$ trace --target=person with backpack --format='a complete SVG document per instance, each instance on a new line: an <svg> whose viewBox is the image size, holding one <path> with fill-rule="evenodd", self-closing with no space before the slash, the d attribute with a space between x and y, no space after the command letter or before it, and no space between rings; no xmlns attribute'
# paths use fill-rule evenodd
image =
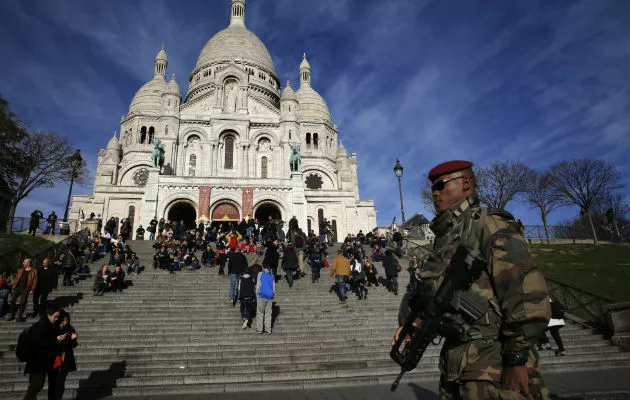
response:
<svg viewBox="0 0 630 400"><path fill-rule="evenodd" d="M276 284L275 277L267 264L263 264L263 270L257 275L256 293L257 297L256 332L259 334L265 333L270 334L272 333L272 306L276 288Z"/></svg>
<svg viewBox="0 0 630 400"><path fill-rule="evenodd" d="M256 283L252 275L251 276L247 270L240 278L238 289L240 304L240 311L243 322L242 329L244 330L251 326L253 316L256 309L256 291L255 287Z"/></svg>
<svg viewBox="0 0 630 400"><path fill-rule="evenodd" d="M559 332L565 325L564 317L565 313L565 309L563 304L557 300L555 301L549 298L551 309L551 318L548 324L547 330L541 336L538 345L538 350L553 350L546 333L548 330L559 348L555 352L555 356L566 356L567 353L564 347L562 339Z"/></svg>
<svg viewBox="0 0 630 400"><path fill-rule="evenodd" d="M35 400L38 394L43 388L48 377L48 399L55 399L58 368L57 356L61 356L62 350L61 344L69 335L57 335L55 325L60 316L60 310L53 301L46 305L46 311L39 321L23 331L19 336L16 351L16 355L19 361L26 362L24 373L29 375L29 383L24 400Z"/></svg>

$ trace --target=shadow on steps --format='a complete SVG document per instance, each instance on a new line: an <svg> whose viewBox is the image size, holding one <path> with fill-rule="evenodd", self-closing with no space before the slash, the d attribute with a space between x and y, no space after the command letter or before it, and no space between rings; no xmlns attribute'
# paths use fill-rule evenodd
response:
<svg viewBox="0 0 630 400"><path fill-rule="evenodd" d="M78 303L82 300L84 296L82 292L80 292L75 295L65 295L56 297L50 300L52 302L58 307L63 308L71 307Z"/></svg>
<svg viewBox="0 0 630 400"><path fill-rule="evenodd" d="M92 400L104 398L112 395L117 379L125 377L126 361L111 363L109 370L101 371L95 371L91 373L87 379L81 380L79 382L79 387L77 390L76 400L82 400L88 399Z"/></svg>

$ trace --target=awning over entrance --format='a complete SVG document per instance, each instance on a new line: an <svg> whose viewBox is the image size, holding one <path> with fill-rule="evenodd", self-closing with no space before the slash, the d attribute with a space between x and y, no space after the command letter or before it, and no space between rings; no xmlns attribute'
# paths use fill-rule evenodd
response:
<svg viewBox="0 0 630 400"><path fill-rule="evenodd" d="M221 203L215 207L212 213L212 221L239 221L240 214L236 206L230 203Z"/></svg>

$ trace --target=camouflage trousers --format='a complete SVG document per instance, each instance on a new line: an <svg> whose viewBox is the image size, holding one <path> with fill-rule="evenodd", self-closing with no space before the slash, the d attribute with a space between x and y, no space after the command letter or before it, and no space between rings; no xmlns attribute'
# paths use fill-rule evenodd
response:
<svg viewBox="0 0 630 400"><path fill-rule="evenodd" d="M441 381L439 389L439 400L549 400L550 396L548 390L544 386L537 388L532 388L530 385L531 394L527 396L522 395L514 391L501 389L500 383L488 381L477 381L447 382Z"/></svg>

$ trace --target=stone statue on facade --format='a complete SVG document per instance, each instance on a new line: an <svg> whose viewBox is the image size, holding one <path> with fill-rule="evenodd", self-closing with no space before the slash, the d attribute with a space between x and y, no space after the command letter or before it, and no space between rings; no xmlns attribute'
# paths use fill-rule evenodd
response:
<svg viewBox="0 0 630 400"><path fill-rule="evenodd" d="M235 112L237 108L238 98L238 93L239 89L237 84L234 81L225 86L225 96L224 112Z"/></svg>
<svg viewBox="0 0 630 400"><path fill-rule="evenodd" d="M164 159L164 149L162 145L161 144L161 140L157 138L154 142L154 149L152 153L152 163L153 167L159 169L163 165Z"/></svg>
<svg viewBox="0 0 630 400"><path fill-rule="evenodd" d="M298 143L289 143L291 149L290 162L290 168L291 172L299 172L301 163L300 146Z"/></svg>

